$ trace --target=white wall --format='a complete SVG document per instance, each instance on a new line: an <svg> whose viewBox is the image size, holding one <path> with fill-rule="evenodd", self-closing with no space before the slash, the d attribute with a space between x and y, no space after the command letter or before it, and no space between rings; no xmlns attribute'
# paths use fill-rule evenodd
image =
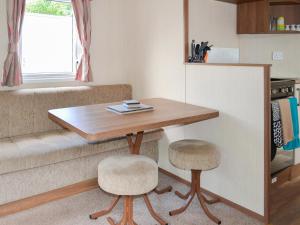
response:
<svg viewBox="0 0 300 225"><path fill-rule="evenodd" d="M126 43L124 41L124 35L123 16L122 18L124 0L94 0L92 3L92 39L91 54L94 83L99 84L106 84L127 83L128 81L124 68L124 47Z"/></svg>
<svg viewBox="0 0 300 225"><path fill-rule="evenodd" d="M240 61L248 63L255 63L272 64L271 72L272 76L277 77L296 77L300 78L300 34L291 34L285 35L279 34L273 35L268 34L268 35L239 35L240 45ZM284 60L280 61L272 61L272 51L282 51L284 55Z"/></svg>
<svg viewBox="0 0 300 225"><path fill-rule="evenodd" d="M183 35L183 0L127 0L124 9L124 20L127 31L126 42L126 51L131 53L126 59L126 70L136 98L161 97L184 101L215 108L221 111L221 118L197 124L188 128L180 127L173 127L166 129L165 136L159 143L160 153L159 166L189 180L189 173L173 168L168 161L168 144L173 141L184 138L202 138L216 143L223 153L223 164L219 169L204 176L204 187L234 202L262 215L264 207L263 168L263 104L263 73L262 68L242 67L189 66L185 66L183 62ZM245 88L251 90L251 92L242 92ZM254 88L256 94L251 95ZM230 34L234 36L235 30ZM239 140L235 140L237 134ZM232 129L237 129L233 133Z"/></svg>
<svg viewBox="0 0 300 225"><path fill-rule="evenodd" d="M221 164L219 168L213 171L204 174L202 183L203 187L253 211L263 215L264 211L264 102L264 67L227 67L187 66L187 73L186 96L188 103L214 108L220 110L220 116L218 119L192 125L186 127L185 136L189 138L204 139L216 144L221 154Z"/></svg>
<svg viewBox="0 0 300 225"><path fill-rule="evenodd" d="M182 84L184 83L183 44L183 5L182 0L127 0L124 9L124 20L126 20L126 26L127 33L126 42L127 48L126 52L128 53L125 70L126 71L130 82L133 86L134 96L141 98L148 96L163 96L179 100L184 100L184 90Z"/></svg>
<svg viewBox="0 0 300 225"><path fill-rule="evenodd" d="M92 31L93 29L91 52L92 65L94 84L106 84L127 83L128 81L123 68L124 37L123 39L124 34L122 12L123 0L96 0L92 2ZM3 63L6 57L8 40L7 36L6 13L6 1L0 0L0 65L1 77L2 73ZM24 85L20 88L29 87L38 87L61 86L73 86L83 84L78 82L66 82L64 83L58 83L38 84Z"/></svg>
<svg viewBox="0 0 300 225"><path fill-rule="evenodd" d="M168 161L168 146L171 142L185 138L193 138L205 140L215 143L221 154L221 163L220 167L214 170L204 173L202 183L204 188L242 206L262 215L264 214L264 104L264 72L263 67L238 67L195 65L186 65L186 102L197 105L218 109L220 112L220 118L204 121L183 127L167 128L163 139L160 143L160 159L159 163L161 167L186 179L190 179L190 173L185 171L174 168Z"/></svg>
<svg viewBox="0 0 300 225"><path fill-rule="evenodd" d="M214 0L190 0L189 5L189 34L190 44L193 39L197 41L208 41L216 47L221 48L239 48L239 43L238 36L236 33L236 10L237 6L234 4L230 4Z"/></svg>

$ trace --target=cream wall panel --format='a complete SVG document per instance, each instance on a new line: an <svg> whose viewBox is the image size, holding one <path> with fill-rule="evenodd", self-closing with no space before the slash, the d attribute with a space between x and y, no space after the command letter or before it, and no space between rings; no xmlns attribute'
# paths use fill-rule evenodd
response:
<svg viewBox="0 0 300 225"><path fill-rule="evenodd" d="M170 142L185 138L200 137L216 143L229 153L222 156L224 161L221 168L204 176L204 187L216 193L260 214L263 214L263 125L263 71L259 68L237 67L187 66L183 65L183 0L126 0L123 13L126 30L126 51L129 57L124 57L125 70L132 85L135 98L161 97L184 101L186 97L189 102L219 109L223 112L221 118L214 120L197 124L188 128L180 127L167 128L164 137L159 143L160 156L159 166L184 178L189 179L189 173L173 168L168 161L168 146ZM238 46L238 40L234 37L235 41L229 43L220 39L219 46L229 46L234 47ZM222 36L223 30L218 35L216 30L207 29L206 34L211 33L211 37ZM235 36L235 26L235 22L228 31L228 36ZM232 158L236 161L231 166ZM221 15L217 21L224 19ZM212 27L219 25L212 23ZM230 131L237 128L235 132ZM250 120L245 119L249 116Z"/></svg>
<svg viewBox="0 0 300 225"><path fill-rule="evenodd" d="M189 138L197 138L207 140L216 144L222 156L221 164L219 168L210 172L204 173L203 187L209 190L249 209L262 215L264 214L264 101L264 74L263 67L237 67L187 66L186 98L188 103L214 108L220 110L220 118L192 125L186 127L185 132L185 136Z"/></svg>
<svg viewBox="0 0 300 225"><path fill-rule="evenodd" d="M138 99L150 97L162 97L181 101L185 101L185 68L183 54L183 0L126 0L124 7L124 19L126 23L126 45L128 56L124 58L125 66L125 70L132 85L134 97ZM168 146L170 142L184 138L183 127L173 127L167 129L163 138L159 143L159 163L161 168L169 169L168 156ZM175 172L180 174L180 170Z"/></svg>
<svg viewBox="0 0 300 225"><path fill-rule="evenodd" d="M190 12L189 21L189 34L190 42L194 39L197 41L208 41L214 45L215 47L238 48L239 44L238 36L236 33L236 5L222 2L219 2L215 0L190 0L189 10Z"/></svg>
<svg viewBox="0 0 300 225"><path fill-rule="evenodd" d="M272 77L296 77L300 78L300 65L299 61L300 57L300 34L284 35L240 35L240 61L243 63L257 63L272 64L271 73ZM272 51L279 51L283 52L284 56L284 60L280 61L272 61Z"/></svg>
<svg viewBox="0 0 300 225"><path fill-rule="evenodd" d="M125 71L127 72L130 82L133 86L134 95L136 98L153 97L161 97L170 98L178 100L184 100L184 76L185 70L183 62L183 4L182 0L125 0L126 4L124 7L127 35L126 40L127 54L129 55L124 58L125 62Z"/></svg>

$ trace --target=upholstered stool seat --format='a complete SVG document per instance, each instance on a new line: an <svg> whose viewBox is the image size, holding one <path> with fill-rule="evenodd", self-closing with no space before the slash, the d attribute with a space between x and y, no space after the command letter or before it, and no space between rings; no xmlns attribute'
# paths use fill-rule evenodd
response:
<svg viewBox="0 0 300 225"><path fill-rule="evenodd" d="M130 155L126 156L116 156L105 159L99 163L98 170L98 182L101 189L109 193L117 195L130 195L128 196L141 195L147 193L153 190L158 184L158 166L156 162L151 159L144 156L138 155Z"/></svg>
<svg viewBox="0 0 300 225"><path fill-rule="evenodd" d="M191 170L191 187L190 191L186 195L176 191L175 194L179 197L188 201L187 202L184 207L168 212L172 216L179 214L183 212L188 208L192 201L196 195L204 211L209 218L217 224L221 224L220 220L212 214L210 212L207 207L205 203L210 204L214 204L220 201L217 199L208 200L203 194L200 185L200 176L203 171L211 170L219 166L220 162L220 155L216 148L213 144L200 140L182 140L170 144L169 149L169 159L171 164L180 169L187 170Z"/></svg>
<svg viewBox="0 0 300 225"><path fill-rule="evenodd" d="M172 164L176 167L185 170L198 170L205 171L213 169L219 166L220 162L220 156L214 145L210 143L204 141L198 140L183 140L172 143L169 147L169 159Z"/></svg>
<svg viewBox="0 0 300 225"><path fill-rule="evenodd" d="M101 189L117 196L113 201L109 208L90 215L90 219L96 219L109 213L110 213L123 195L125 197L124 204L124 212L121 220L117 225L137 225L133 219L133 197L139 195L143 195L144 200L149 211L153 218L161 225L168 225L153 209L147 194L155 189L158 184L158 166L155 161L145 156L131 154L133 155L122 155L110 157L101 161L98 166L98 182ZM112 218L108 217L107 219L110 225L116 225Z"/></svg>

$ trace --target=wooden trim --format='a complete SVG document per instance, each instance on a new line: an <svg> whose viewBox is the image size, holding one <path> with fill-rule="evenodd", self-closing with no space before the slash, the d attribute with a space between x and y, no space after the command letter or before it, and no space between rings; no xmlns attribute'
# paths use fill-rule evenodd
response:
<svg viewBox="0 0 300 225"><path fill-rule="evenodd" d="M184 64L188 65L205 66L225 66L242 67L264 67L269 66L270 68L271 64L258 64L242 63L192 63L188 62Z"/></svg>
<svg viewBox="0 0 300 225"><path fill-rule="evenodd" d="M189 0L183 0L184 7L183 5L184 11L184 62L188 62L189 54Z"/></svg>
<svg viewBox="0 0 300 225"><path fill-rule="evenodd" d="M290 175L291 180L298 178L300 175L300 164L298 164L291 167L291 177Z"/></svg>
<svg viewBox="0 0 300 225"><path fill-rule="evenodd" d="M78 194L84 192L89 191L98 187L98 182L96 178L71 185L57 189L30 197L12 202L6 204L0 205L0 217L16 213L25 210L36 207L40 205L61 199Z"/></svg>
<svg viewBox="0 0 300 225"><path fill-rule="evenodd" d="M264 217L250 210L231 201L220 196L202 188L202 191L206 194L214 198L215 198L219 199L222 203L239 211L251 217L263 222L264 221ZM190 186L191 184L192 183L188 181L168 171L161 168L159 168L159 171L164 174L185 185Z"/></svg>
<svg viewBox="0 0 300 225"><path fill-rule="evenodd" d="M271 136L270 132L271 116L271 109L270 104L271 100L270 89L271 91L270 72L270 66L265 66L264 69L264 220L265 224L269 224L270 222L270 206L271 184L271 171L270 167L271 159Z"/></svg>

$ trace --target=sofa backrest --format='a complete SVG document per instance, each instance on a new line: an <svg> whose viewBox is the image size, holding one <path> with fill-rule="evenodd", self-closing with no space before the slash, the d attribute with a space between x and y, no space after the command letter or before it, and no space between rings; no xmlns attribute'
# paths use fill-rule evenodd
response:
<svg viewBox="0 0 300 225"><path fill-rule="evenodd" d="M132 98L132 90L130 85L123 84L125 85L107 85L87 87L74 87L30 89L25 89L14 91L0 91L0 138L4 138L9 137L47 131L61 129L60 127L48 119L48 110L51 109L76 106L105 103L119 101Z"/></svg>

